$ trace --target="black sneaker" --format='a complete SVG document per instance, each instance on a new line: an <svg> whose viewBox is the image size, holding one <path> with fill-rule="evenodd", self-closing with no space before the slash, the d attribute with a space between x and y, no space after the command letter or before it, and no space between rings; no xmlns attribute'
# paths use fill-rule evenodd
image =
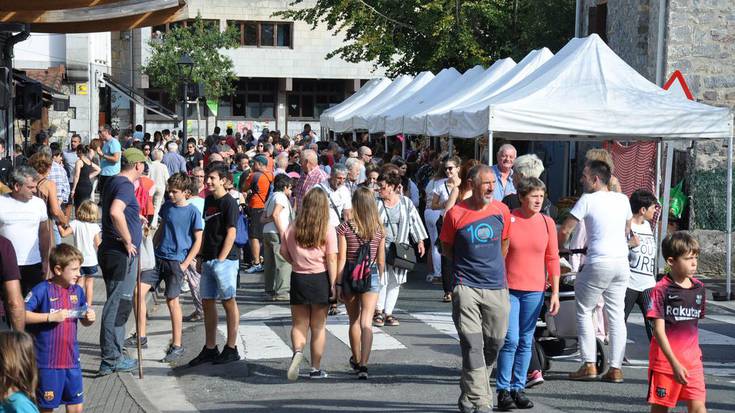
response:
<svg viewBox="0 0 735 413"><path fill-rule="evenodd" d="M517 408L522 409L529 409L534 407L533 401L530 401L523 390L514 391L516 390L510 392L510 394L514 401Z"/></svg>
<svg viewBox="0 0 735 413"><path fill-rule="evenodd" d="M209 349L203 346L201 352L193 359L187 364L191 367L193 367L209 362L214 362L218 357L220 353L216 345L213 349Z"/></svg>
<svg viewBox="0 0 735 413"><path fill-rule="evenodd" d="M350 356L349 361L350 367L351 367L353 371L358 372L360 367L360 364L355 361L354 356Z"/></svg>
<svg viewBox="0 0 735 413"><path fill-rule="evenodd" d="M514 400L509 391L505 390L500 390L497 394L497 409L500 411L508 411L512 409L515 405Z"/></svg>
<svg viewBox="0 0 735 413"><path fill-rule="evenodd" d="M177 360L184 356L184 350L183 346L174 346L173 344L169 346L166 352L166 356L160 361L164 363L169 363Z"/></svg>
<svg viewBox="0 0 735 413"><path fill-rule="evenodd" d="M309 374L310 379L324 379L328 378L328 373L325 371L320 369L316 370L317 369L312 369L312 370Z"/></svg>
<svg viewBox="0 0 735 413"><path fill-rule="evenodd" d="M216 358L213 362L213 364L225 364L236 361L239 361L241 358L238 351L236 345L233 349L225 344L222 351Z"/></svg>
<svg viewBox="0 0 735 413"><path fill-rule="evenodd" d="M134 333L124 341L124 347L131 348L137 348L137 335ZM145 336L141 337L141 348L143 349L147 349L148 347L147 342L147 338L148 337Z"/></svg>
<svg viewBox="0 0 735 413"><path fill-rule="evenodd" d="M358 367L358 371L357 378L360 380L367 380L368 378L368 368L365 366L360 366Z"/></svg>

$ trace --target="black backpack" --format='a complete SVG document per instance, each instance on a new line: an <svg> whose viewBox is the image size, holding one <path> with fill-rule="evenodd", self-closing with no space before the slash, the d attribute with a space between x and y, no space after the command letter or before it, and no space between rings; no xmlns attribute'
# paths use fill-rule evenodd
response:
<svg viewBox="0 0 735 413"><path fill-rule="evenodd" d="M375 261L371 258L371 240L365 242L359 238L351 223L347 222L349 226L359 243L354 262L348 262L343 273L343 282L349 283L351 291L358 293L368 292L371 288L372 267Z"/></svg>

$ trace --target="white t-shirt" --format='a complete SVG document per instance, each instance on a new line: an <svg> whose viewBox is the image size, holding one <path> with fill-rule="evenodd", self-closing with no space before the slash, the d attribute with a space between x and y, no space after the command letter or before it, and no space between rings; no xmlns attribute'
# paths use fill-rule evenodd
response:
<svg viewBox="0 0 735 413"><path fill-rule="evenodd" d="M434 186L432 197L438 200L438 202L443 203L447 202L452 190L448 191L447 179L446 178L436 181L431 182L436 182Z"/></svg>
<svg viewBox="0 0 735 413"><path fill-rule="evenodd" d="M21 202L8 195L0 196L0 234L11 241L16 253L18 266L31 265L41 263L41 258L39 240L39 226L48 220L47 209L44 201L34 196L29 202Z"/></svg>
<svg viewBox="0 0 735 413"><path fill-rule="evenodd" d="M637 291L642 291L654 287L656 283L654 275L654 265L657 251L657 247L652 229L648 221L645 221L641 224L631 223L632 232L636 234L640 241L640 245L630 250L628 255L631 275L628 288Z"/></svg>
<svg viewBox="0 0 735 413"><path fill-rule="evenodd" d="M89 267L98 265L97 255L94 241L95 235L99 234L101 231L99 224L95 223L85 222L76 220L72 220L69 224L73 231L73 235L75 246L79 249L83 256L82 267Z"/></svg>
<svg viewBox="0 0 735 413"><path fill-rule="evenodd" d="M282 190L277 192L273 192L273 195L266 201L264 217L269 217L272 215L276 205L281 205L282 208L278 216L281 222L285 222L284 230L291 222L291 205L289 199ZM278 233L277 227L273 221L272 221L265 224L263 228L263 233Z"/></svg>
<svg viewBox="0 0 735 413"><path fill-rule="evenodd" d="M447 181L447 178L442 178L438 179L434 179L430 180L425 189L426 195L426 208L431 210L431 206L435 197L440 203L442 200L442 192L446 192L445 185ZM448 199L448 194L445 198Z"/></svg>
<svg viewBox="0 0 735 413"><path fill-rule="evenodd" d="M587 254L585 262L589 264L597 262L610 261L621 259L627 259L628 255L627 239L625 231L627 220L633 218L628 198L624 194L608 191L599 191L584 194L569 212L580 221L584 220L587 234Z"/></svg>
<svg viewBox="0 0 735 413"><path fill-rule="evenodd" d="M352 210L351 199L351 195L349 189L344 185L340 186L337 190L332 190L328 180L324 180L319 184L314 186L321 188L326 192L329 199L329 222L331 226L336 228L340 223L340 219L343 214L343 210Z"/></svg>

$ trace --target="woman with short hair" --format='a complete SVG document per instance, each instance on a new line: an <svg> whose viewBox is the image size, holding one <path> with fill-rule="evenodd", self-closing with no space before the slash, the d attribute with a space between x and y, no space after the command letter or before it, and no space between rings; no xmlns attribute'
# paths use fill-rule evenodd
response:
<svg viewBox="0 0 735 413"><path fill-rule="evenodd" d="M303 359L303 349L306 343L307 334L311 332L310 352L311 366L310 379L324 379L329 375L320 366L326 338L325 328L329 301L330 297L335 297L335 287L337 268L337 234L329 224L329 203L326 193L316 186L305 194L295 220L284 233L280 250L282 256L292 267L290 286L290 299L292 318L291 338L294 352L286 377L292 381L298 379L300 363Z"/></svg>
<svg viewBox="0 0 735 413"><path fill-rule="evenodd" d="M423 241L428 237L420 216L410 199L402 194L402 178L394 165L386 165L379 179L379 191L378 210L386 238L385 247L390 250L391 243L400 244L408 244L411 239L417 244L419 256L423 257L425 252ZM397 302L401 284L406 283L408 270L390 265L386 261L385 280L381 287L376 310L373 321L376 326L396 326L400 324L397 318L393 316L393 311Z"/></svg>
<svg viewBox="0 0 735 413"><path fill-rule="evenodd" d="M543 302L547 283L551 284L552 294L550 298L549 313L555 315L560 307L558 294L560 270L556 225L553 220L540 212L543 205L546 188L543 182L537 178L526 178L520 180L517 190L521 203L521 207L511 212L511 221L513 229L510 236L508 253L505 259L510 302L509 323L504 344L498 355L496 384L498 395L498 410L507 410L515 406L521 409L532 408L533 404L525 395L527 372L531 358L531 352L536 324Z"/></svg>
<svg viewBox="0 0 735 413"><path fill-rule="evenodd" d="M358 374L358 379L366 380L368 376L367 365L373 340L372 319L385 270L385 244L384 229L379 219L374 196L371 190L360 186L352 196L352 213L350 219L337 226L338 244L338 265L336 291L346 306L349 319L349 336L352 355L349 361L351 366ZM358 251L363 244L369 244L370 257L372 264L370 271L370 285L368 291L356 291L351 282L351 271L357 263Z"/></svg>

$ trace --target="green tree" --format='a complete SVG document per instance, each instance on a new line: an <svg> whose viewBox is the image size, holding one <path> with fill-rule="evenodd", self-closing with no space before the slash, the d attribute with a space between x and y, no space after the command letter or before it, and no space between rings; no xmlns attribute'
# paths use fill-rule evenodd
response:
<svg viewBox="0 0 735 413"><path fill-rule="evenodd" d="M229 27L225 32L220 32L218 24L203 21L199 14L191 25L187 27L179 25L165 33L162 39L152 39L148 42L151 49L151 56L142 68L143 72L148 75L152 86L164 89L169 93L172 99L180 99L182 94L181 77L177 64L182 54L188 53L194 63L191 76L190 83L204 83L206 98L211 99L218 99L222 96L226 96L234 91L234 82L237 78L233 70L233 63L231 59L221 53L221 49L231 49L239 46L239 34L234 27Z"/></svg>
<svg viewBox="0 0 735 413"><path fill-rule="evenodd" d="M518 61L534 48L548 47L555 52L573 36L575 0L317 0L312 7L291 10L275 13L278 17L303 21L314 27L325 23L328 29L345 37L345 44L329 53L326 58L338 56L350 62L370 61L385 68L390 76L427 70L437 71L448 66L464 70L478 64L487 66L495 60L509 56ZM304 0L294 0L290 6L298 6Z"/></svg>

